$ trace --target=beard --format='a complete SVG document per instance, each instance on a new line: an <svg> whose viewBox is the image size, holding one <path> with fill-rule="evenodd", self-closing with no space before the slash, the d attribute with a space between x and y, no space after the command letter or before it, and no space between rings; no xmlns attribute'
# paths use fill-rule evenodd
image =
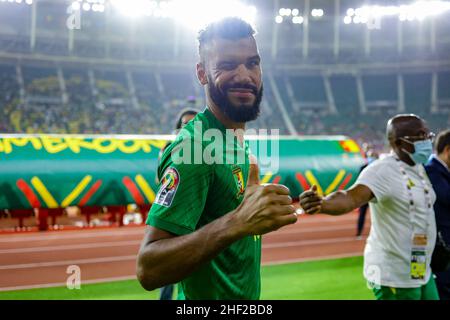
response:
<svg viewBox="0 0 450 320"><path fill-rule="evenodd" d="M225 85L222 89L214 85L212 78L208 76L209 90L210 97L215 104L227 117L233 121L238 122L246 122L251 121L257 119L260 113L260 104L262 99L263 93L263 84L258 92L256 87L252 85L245 84ZM237 105L231 102L228 96L228 90L238 88L250 89L255 96L255 100L252 105L247 105L243 103Z"/></svg>

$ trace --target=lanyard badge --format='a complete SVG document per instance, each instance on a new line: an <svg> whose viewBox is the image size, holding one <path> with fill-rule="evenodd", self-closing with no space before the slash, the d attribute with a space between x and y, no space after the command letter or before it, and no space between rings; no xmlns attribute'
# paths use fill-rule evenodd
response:
<svg viewBox="0 0 450 320"><path fill-rule="evenodd" d="M417 280L421 280L425 279L427 268L427 257L426 253L427 241L427 234L413 234L411 256L411 266L410 273L411 279Z"/></svg>

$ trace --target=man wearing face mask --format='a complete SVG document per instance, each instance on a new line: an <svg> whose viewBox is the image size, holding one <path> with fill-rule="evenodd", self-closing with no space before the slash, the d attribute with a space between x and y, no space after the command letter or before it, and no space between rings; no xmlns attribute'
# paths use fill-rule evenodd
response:
<svg viewBox="0 0 450 320"><path fill-rule="evenodd" d="M335 192L323 198L318 195L315 186L300 195L300 203L306 214L323 213L333 215L345 214L367 203L370 207L372 225L364 252L364 276L370 284L377 299L388 300L435 300L439 298L430 267L430 262L436 239L436 226L433 206L436 196L423 166L432 153L432 141L434 136L420 117L412 114L401 114L390 119L387 124L387 135L392 151L389 156L375 161L362 172L355 183L350 189Z"/></svg>
<svg viewBox="0 0 450 320"><path fill-rule="evenodd" d="M437 229L446 245L450 246L450 130L446 130L439 133L435 143L436 153L430 160L425 167L430 180L433 185L437 198L434 207L436 217ZM436 281L440 298L442 300L450 300L450 270L441 270L436 266L433 267L437 267L433 271L436 276Z"/></svg>

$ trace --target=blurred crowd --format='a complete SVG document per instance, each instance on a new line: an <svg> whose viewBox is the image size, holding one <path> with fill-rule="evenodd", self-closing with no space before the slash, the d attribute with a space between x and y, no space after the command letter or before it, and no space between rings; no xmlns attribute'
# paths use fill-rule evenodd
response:
<svg viewBox="0 0 450 320"><path fill-rule="evenodd" d="M21 99L18 84L13 85L11 76L2 74L0 78L0 133L44 133L97 134L170 134L174 119L180 110L187 106L203 109L202 100L190 102L180 97L163 99L157 92L146 92L147 88L138 84L136 94L137 98L134 102L125 84L115 79L96 79L94 91L86 79L79 76L70 76L65 80L67 91L66 98L61 92L57 77L51 77L31 79L25 87L25 92ZM337 115L322 114L318 112L305 112L301 111L289 115L299 135L347 135L361 144L369 142L373 149L380 153L386 150L385 133L385 123L391 115L381 113L362 116L357 112L343 112ZM262 111L260 118L248 126L252 128L280 128L280 134L288 134L283 118L277 109L272 108L274 98L270 91L267 91L261 107ZM450 126L450 116L438 117L438 122L423 116L430 124L430 128L437 132Z"/></svg>

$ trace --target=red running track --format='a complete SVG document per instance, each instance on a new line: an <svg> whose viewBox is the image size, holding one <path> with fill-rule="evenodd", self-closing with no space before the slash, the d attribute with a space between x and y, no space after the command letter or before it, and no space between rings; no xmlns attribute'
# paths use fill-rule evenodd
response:
<svg viewBox="0 0 450 320"><path fill-rule="evenodd" d="M135 278L135 266L136 256L144 231L145 226L101 229L86 229L74 231L57 231L8 234L0 235L0 291L57 286L65 285L69 275L66 272L69 265L78 265L81 269L82 284ZM362 255L366 237L359 239L355 238L357 213L353 213L338 217L321 215L311 216L301 216L296 224L285 227L275 232L263 236L262 261L264 265L319 259L345 257ZM363 234L367 235L370 222L368 220Z"/></svg>

